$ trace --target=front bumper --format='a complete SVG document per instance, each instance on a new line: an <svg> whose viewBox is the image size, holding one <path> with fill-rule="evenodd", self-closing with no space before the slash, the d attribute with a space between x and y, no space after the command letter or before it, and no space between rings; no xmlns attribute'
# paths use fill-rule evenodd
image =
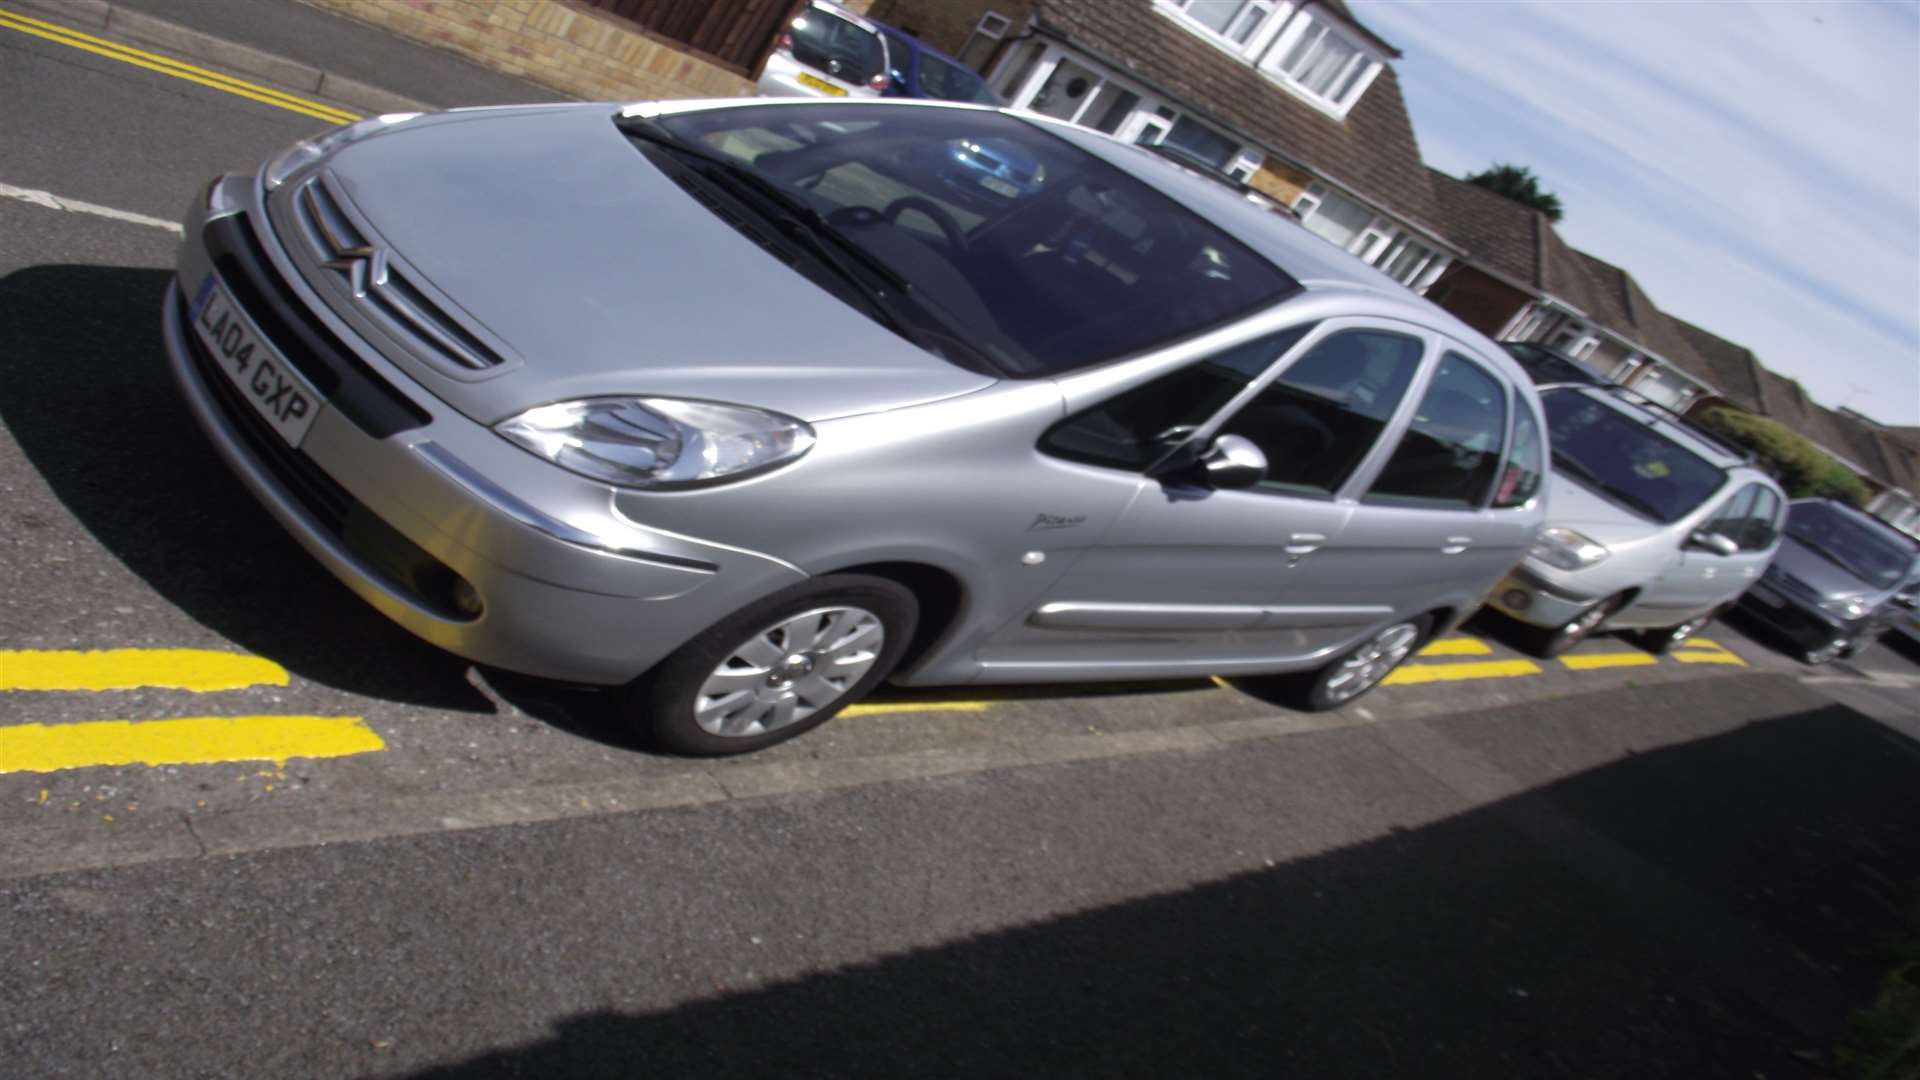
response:
<svg viewBox="0 0 1920 1080"><path fill-rule="evenodd" d="M1546 628L1558 627L1567 624L1591 607L1601 597L1582 595L1561 582L1547 580L1546 576L1533 570L1524 561L1495 587L1488 597L1488 605L1501 613L1526 624Z"/></svg>
<svg viewBox="0 0 1920 1080"><path fill-rule="evenodd" d="M612 686L639 675L701 630L748 603L807 576L778 558L646 528L615 509L613 491L540 461L434 399L340 320L299 276L265 223L260 190L251 177L225 177L196 202L188 216L178 275L165 300L163 331L171 368L193 415L243 484L311 554L368 603L417 636L473 661L555 679ZM263 338L313 381L328 402L297 449L286 445L232 392L185 320L185 300L209 273L219 278Z"/></svg>
<svg viewBox="0 0 1920 1080"><path fill-rule="evenodd" d="M1837 618L1816 606L1762 580L1739 597L1738 607L1741 612L1800 648L1814 649L1836 642L1851 642L1865 633L1866 622L1848 622Z"/></svg>

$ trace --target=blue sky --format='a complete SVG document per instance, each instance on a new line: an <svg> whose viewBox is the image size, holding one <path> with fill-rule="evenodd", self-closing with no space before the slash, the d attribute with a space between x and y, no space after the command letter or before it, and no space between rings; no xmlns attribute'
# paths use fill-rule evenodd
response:
<svg viewBox="0 0 1920 1080"><path fill-rule="evenodd" d="M1559 230L1573 245L1629 270L1662 309L1752 349L1771 369L1799 380L1823 405L1851 407L1891 424L1920 425L1920 3L1570 3L1349 1L1357 17L1406 54L1396 65L1426 162L1457 176L1503 161L1531 167L1567 209Z"/></svg>

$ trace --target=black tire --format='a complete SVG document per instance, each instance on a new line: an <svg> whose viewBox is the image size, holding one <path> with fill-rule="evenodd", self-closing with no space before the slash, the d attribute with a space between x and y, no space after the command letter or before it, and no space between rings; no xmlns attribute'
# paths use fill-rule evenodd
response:
<svg viewBox="0 0 1920 1080"><path fill-rule="evenodd" d="M1555 658L1567 652L1591 636L1601 628L1609 617L1625 604L1625 595L1610 597L1586 609L1573 619L1564 624L1545 628L1522 623L1519 645L1526 651L1540 658Z"/></svg>
<svg viewBox="0 0 1920 1080"><path fill-rule="evenodd" d="M628 723L650 735L659 749L689 756L724 756L751 752L791 739L819 726L868 693L891 673L913 637L919 614L919 603L912 592L893 580L868 575L846 574L825 576L792 586L741 609L686 643L628 688L623 711ZM798 718L771 729L724 735L703 727L695 712L703 690L739 652L776 632L782 623L824 609L843 607L869 614L879 621L883 637L871 665L836 697ZM752 692L779 697L784 687L773 684L779 673L768 670L765 687Z"/></svg>
<svg viewBox="0 0 1920 1080"><path fill-rule="evenodd" d="M1732 604L1723 604L1702 616L1675 626L1644 631L1639 635L1638 643L1643 650L1654 655L1664 655L1709 626L1729 609Z"/></svg>
<svg viewBox="0 0 1920 1080"><path fill-rule="evenodd" d="M1318 712L1342 708L1370 692L1427 641L1432 625L1431 615L1420 615L1393 623L1376 631L1360 643L1317 670L1263 680L1283 703L1299 711ZM1411 628L1412 632L1397 656L1381 670L1370 672L1367 681L1357 689L1343 693L1330 685L1350 662L1370 648L1375 647L1404 628Z"/></svg>

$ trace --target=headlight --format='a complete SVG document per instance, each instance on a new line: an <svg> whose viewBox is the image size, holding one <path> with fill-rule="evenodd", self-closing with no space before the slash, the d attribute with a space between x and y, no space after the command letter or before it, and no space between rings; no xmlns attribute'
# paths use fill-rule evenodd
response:
<svg viewBox="0 0 1920 1080"><path fill-rule="evenodd" d="M1609 548L1573 530L1560 527L1549 527L1542 532L1529 553L1531 557L1563 570L1576 571L1595 565L1609 555Z"/></svg>
<svg viewBox="0 0 1920 1080"><path fill-rule="evenodd" d="M665 398L590 398L540 406L500 422L494 428L500 435L537 455L578 474L623 487L644 488L686 487L738 478L800 457L815 443L815 432L804 422L780 414L747 407Z"/></svg>
<svg viewBox="0 0 1920 1080"><path fill-rule="evenodd" d="M331 130L313 138L299 141L277 155L268 162L262 173L262 181L268 190L276 189L295 172L343 146L392 126L418 117L421 113L394 113L365 118Z"/></svg>
<svg viewBox="0 0 1920 1080"><path fill-rule="evenodd" d="M1855 597L1824 598L1818 602L1822 609L1847 621L1855 621L1866 618L1873 610L1872 606Z"/></svg>

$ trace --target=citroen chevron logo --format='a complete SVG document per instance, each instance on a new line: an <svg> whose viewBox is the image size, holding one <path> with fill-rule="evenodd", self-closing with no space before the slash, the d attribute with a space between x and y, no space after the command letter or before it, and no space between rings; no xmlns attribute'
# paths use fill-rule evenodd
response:
<svg viewBox="0 0 1920 1080"><path fill-rule="evenodd" d="M316 181L301 192L309 215L331 257L323 259L320 266L340 273L347 278L352 293L357 297L364 297L370 285L383 285L387 276L386 256L384 251L372 245L344 238L331 222L321 206L315 191Z"/></svg>

